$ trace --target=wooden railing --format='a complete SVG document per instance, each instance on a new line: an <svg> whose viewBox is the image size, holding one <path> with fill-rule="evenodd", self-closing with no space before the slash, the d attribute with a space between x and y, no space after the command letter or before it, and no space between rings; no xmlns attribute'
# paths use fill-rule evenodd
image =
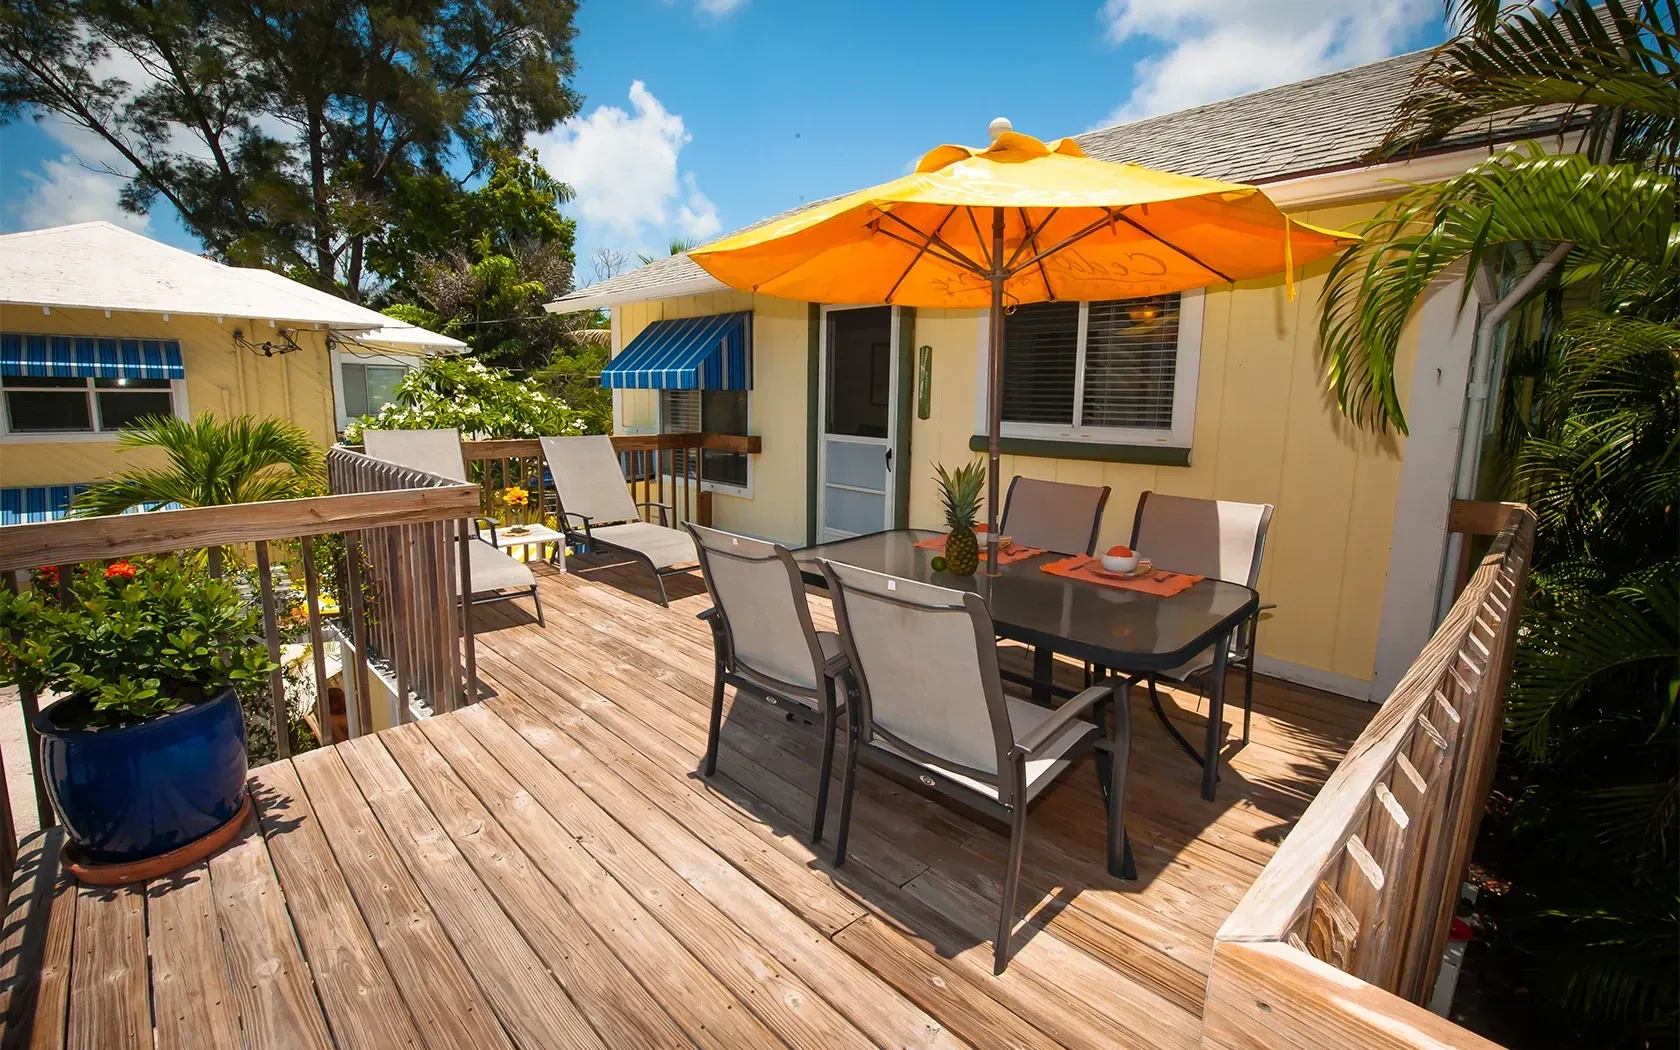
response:
<svg viewBox="0 0 1680 1050"><path fill-rule="evenodd" d="M271 570L277 552L288 560L281 584L301 586L315 690L314 721L323 744L335 740L324 651L328 623L322 611L322 570L312 538L342 534L347 557L338 569L339 626L355 643L343 676L362 705L346 712L350 736L371 731L375 724L367 707L370 656L392 663L398 682L435 707L456 707L467 697L474 667L470 625L457 607L457 595L469 587L464 570L456 587L453 567L464 560L453 553L470 533L470 519L478 510L478 488L411 472L336 449L327 458L335 495L260 503L42 522L0 527L0 584L27 587L33 570L55 567L59 581L69 581L75 564L218 548L226 565L245 563L255 567L265 638L272 659L280 659L282 610ZM35 776L35 793L43 828L55 821L40 779L38 742L33 723L40 699L24 688L20 696ZM289 715L283 671L276 670L269 681L276 746L281 758L290 754Z"/></svg>
<svg viewBox="0 0 1680 1050"><path fill-rule="evenodd" d="M758 454L762 448L762 437L688 432L646 435L614 435L611 439L625 477L629 479L638 501L669 504L674 512L673 526L689 521L710 525L710 495L700 486L700 467L703 450ZM555 513L559 500L547 482L540 442L536 439L463 440L463 452L470 474L483 488L482 503L487 513L493 505L495 491L517 484L531 492L531 506Z"/></svg>
<svg viewBox="0 0 1680 1050"><path fill-rule="evenodd" d="M1336 1048L1491 1047L1495 1046L1421 1007L1433 987L1493 772L1500 737L1502 696L1509 678L1534 532L1534 515L1525 507L1505 503L1492 547L1429 643L1324 786L1218 933L1206 1001L1202 1045L1206 1048Z"/></svg>

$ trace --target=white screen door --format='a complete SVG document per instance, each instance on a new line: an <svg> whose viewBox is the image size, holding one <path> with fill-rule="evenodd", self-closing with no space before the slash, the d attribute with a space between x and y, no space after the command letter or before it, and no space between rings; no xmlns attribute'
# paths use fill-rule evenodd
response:
<svg viewBox="0 0 1680 1050"><path fill-rule="evenodd" d="M901 465L892 462L896 423L892 409L901 377L897 375L892 308L884 307L825 309L821 367L819 472L819 540L824 542L891 528L893 471Z"/></svg>

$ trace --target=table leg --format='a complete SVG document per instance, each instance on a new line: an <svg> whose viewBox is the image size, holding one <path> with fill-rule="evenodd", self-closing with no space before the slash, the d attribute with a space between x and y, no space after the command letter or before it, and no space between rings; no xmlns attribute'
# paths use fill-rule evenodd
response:
<svg viewBox="0 0 1680 1050"><path fill-rule="evenodd" d="M1033 682L1031 697L1033 703L1045 707L1051 706L1054 657L1054 652L1045 646L1034 646L1033 655L1033 668L1032 672Z"/></svg>
<svg viewBox="0 0 1680 1050"><path fill-rule="evenodd" d="M1214 801L1224 733L1223 712L1230 638L1229 632L1217 639L1213 659L1209 692L1209 706L1206 739L1204 750L1202 796L1205 800Z"/></svg>

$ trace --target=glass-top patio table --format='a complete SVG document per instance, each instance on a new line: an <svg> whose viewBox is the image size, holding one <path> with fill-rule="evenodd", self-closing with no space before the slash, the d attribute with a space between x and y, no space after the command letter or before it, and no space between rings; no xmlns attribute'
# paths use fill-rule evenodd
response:
<svg viewBox="0 0 1680 1050"><path fill-rule="evenodd" d="M817 559L840 562L942 587L973 592L985 599L999 636L1034 646L1034 699L1048 700L1052 654L1062 653L1122 673L1140 674L1176 668L1213 646L1202 796L1213 800L1224 727L1223 714L1227 656L1232 632L1259 609L1258 593L1243 585L1207 579L1170 598L1042 573L1041 565L1065 556L1051 553L1001 566L997 577L985 576L983 547L981 571L968 578L931 570L931 562L938 552L914 546L941 533L924 530L892 530L815 545L792 552L806 580L820 586L826 585Z"/></svg>

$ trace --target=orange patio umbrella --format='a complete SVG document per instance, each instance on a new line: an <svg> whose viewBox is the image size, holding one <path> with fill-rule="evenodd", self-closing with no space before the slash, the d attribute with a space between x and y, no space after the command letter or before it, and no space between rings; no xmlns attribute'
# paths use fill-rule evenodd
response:
<svg viewBox="0 0 1680 1050"><path fill-rule="evenodd" d="M1108 300L1159 295L1283 272L1293 298L1293 269L1355 244L1355 235L1309 226L1285 216L1258 188L1088 158L1071 138L1048 143L1012 131L1001 117L992 123L993 141L985 150L946 144L927 153L910 175L853 193L695 249L690 257L727 286L801 301L990 309L987 572L996 573L1003 322L1005 305L1057 300Z"/></svg>

